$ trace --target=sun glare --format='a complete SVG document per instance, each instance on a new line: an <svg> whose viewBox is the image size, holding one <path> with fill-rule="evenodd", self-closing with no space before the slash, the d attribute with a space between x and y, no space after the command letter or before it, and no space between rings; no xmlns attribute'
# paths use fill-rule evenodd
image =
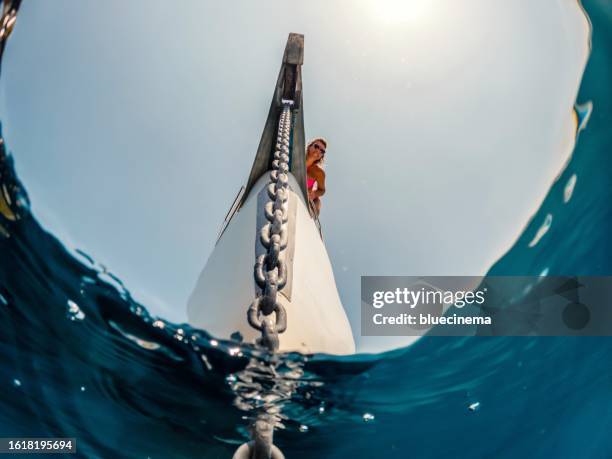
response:
<svg viewBox="0 0 612 459"><path fill-rule="evenodd" d="M433 4L434 0L370 0L369 3L373 17L388 25L398 25L409 24L416 25L421 24L431 18L433 9Z"/></svg>

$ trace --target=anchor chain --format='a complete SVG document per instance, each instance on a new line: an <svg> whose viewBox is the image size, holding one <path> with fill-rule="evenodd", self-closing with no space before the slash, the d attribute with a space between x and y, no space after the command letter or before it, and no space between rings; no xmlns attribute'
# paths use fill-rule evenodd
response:
<svg viewBox="0 0 612 459"><path fill-rule="evenodd" d="M8 37L11 33L15 24L18 9L21 2L20 0L17 1L13 0L6 0L4 1L0 1L0 41L3 51L3 47ZM0 53L1 56L1 50Z"/></svg>
<svg viewBox="0 0 612 459"><path fill-rule="evenodd" d="M291 109L293 101L284 100L277 133L277 138L267 191L269 201L265 204L264 211L267 222L260 229L259 238L262 245L267 249L266 253L257 257L254 267L254 277L255 281L262 291L255 299L249 308L247 315L249 324L262 333L258 343L272 351L279 350L279 335L287 329L287 317L285 309L278 299L278 294L284 287L287 281L287 270L285 260L280 256L287 246L288 232L287 226L288 214L289 182L289 152L291 125Z"/></svg>
<svg viewBox="0 0 612 459"><path fill-rule="evenodd" d="M250 306L247 313L248 323L262 334L257 342L273 353L279 349L279 335L287 329L287 315L285 309L278 299L279 292L285 287L287 280L287 269L285 261L281 256L287 246L288 238L287 223L288 219L289 179L289 153L291 126L291 109L293 101L283 100L271 170L269 174L270 180L266 187L268 199L264 206L266 222L259 230L259 239L266 252L256 258L254 269L254 278L261 291ZM284 455L273 443L275 416L265 408L251 426L251 441L242 445L234 454L233 459L284 459Z"/></svg>

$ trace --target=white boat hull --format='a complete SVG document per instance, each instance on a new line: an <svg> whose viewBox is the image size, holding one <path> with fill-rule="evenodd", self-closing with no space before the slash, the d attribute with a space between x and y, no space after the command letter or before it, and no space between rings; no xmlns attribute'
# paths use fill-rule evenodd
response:
<svg viewBox="0 0 612 459"><path fill-rule="evenodd" d="M289 279L287 285L280 293L279 298L287 312L287 329L280 336L280 352L296 351L306 353L350 354L355 352L355 343L349 322L339 297L329 257L315 222L311 216L295 178L289 173L290 196L290 211L294 212L288 232L289 246L284 251L285 262L289 265ZM189 299L187 312L189 321L192 325L205 329L215 336L226 339L238 331L246 342L253 342L260 337L260 332L252 328L247 321L247 311L257 293L253 272L256 254L263 253L259 237L263 201L260 193L266 193L265 188L269 181L269 174L264 174L252 188L246 200L227 225L205 266Z"/></svg>

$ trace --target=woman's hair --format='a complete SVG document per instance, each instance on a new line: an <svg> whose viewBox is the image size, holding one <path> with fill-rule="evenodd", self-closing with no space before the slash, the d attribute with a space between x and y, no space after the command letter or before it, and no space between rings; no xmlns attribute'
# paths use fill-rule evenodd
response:
<svg viewBox="0 0 612 459"><path fill-rule="evenodd" d="M317 141L321 142L327 149L327 140L322 137L317 137L309 141L306 147L306 156L308 155L308 151L311 146ZM322 168L324 162L324 158L322 158L316 162L317 165Z"/></svg>
<svg viewBox="0 0 612 459"><path fill-rule="evenodd" d="M327 140L322 137L318 137L309 141L307 145L306 150L308 150L311 145L318 141L319 141L324 144L324 145L327 149Z"/></svg>

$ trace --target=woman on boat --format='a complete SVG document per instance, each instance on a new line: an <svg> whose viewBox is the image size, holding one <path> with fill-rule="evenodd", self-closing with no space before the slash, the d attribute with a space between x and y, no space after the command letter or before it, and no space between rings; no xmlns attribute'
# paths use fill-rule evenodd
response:
<svg viewBox="0 0 612 459"><path fill-rule="evenodd" d="M326 140L322 138L315 138L308 143L306 150L306 159L307 179L308 197L318 217L321 206L320 198L325 192L325 173L323 169L323 165L324 157L326 152L327 144Z"/></svg>

